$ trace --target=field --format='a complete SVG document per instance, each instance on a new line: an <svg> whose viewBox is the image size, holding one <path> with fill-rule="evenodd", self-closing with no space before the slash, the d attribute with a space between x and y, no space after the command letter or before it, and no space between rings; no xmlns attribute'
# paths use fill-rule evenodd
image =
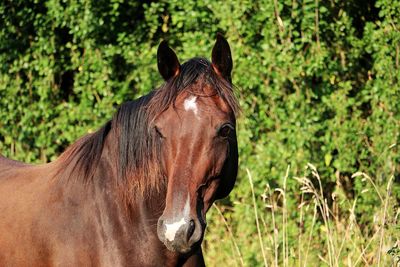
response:
<svg viewBox="0 0 400 267"><path fill-rule="evenodd" d="M222 33L230 43L233 56L233 84L242 109L237 127L240 161L239 175L235 188L228 198L217 202L208 213L208 228L203 245L208 266L399 266L400 255L400 0L358 0L352 1L330 0L218 1L204 0L170 1L81 0L17 0L0 2L0 153L13 159L37 163L53 161L69 145L82 135L93 132L108 120L122 102L139 97L162 84L162 79L157 70L157 45L164 39L176 51L181 62L195 56L210 58L217 31Z"/></svg>

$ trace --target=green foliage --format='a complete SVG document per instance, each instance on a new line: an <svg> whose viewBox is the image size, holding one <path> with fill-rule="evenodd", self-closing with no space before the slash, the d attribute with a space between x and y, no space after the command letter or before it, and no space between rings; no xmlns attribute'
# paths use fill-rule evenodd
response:
<svg viewBox="0 0 400 267"><path fill-rule="evenodd" d="M390 226L398 223L400 192L399 178L400 174L400 4L400 0L356 1L285 0L277 1L227 1L193 0L181 1L69 0L13 0L0 3L0 150L5 156L28 162L45 162L53 160L70 144L86 133L94 131L113 115L117 105L148 92L162 82L156 68L156 48L161 39L167 39L182 61L194 56L209 56L216 32L223 32L231 44L235 66L233 76L243 111L238 125L240 153L240 172L237 185L230 198L219 203L229 224L213 208L209 216L211 221L205 244L207 262L212 265L226 263L253 266L264 264L258 237L263 236L267 255L275 255L267 261L284 266L303 262L296 257L299 244L297 237L315 233L306 266L319 266L331 251L328 246L329 236L324 233L331 225L324 223L320 210L315 217L313 202L317 198L304 191L295 177L306 176L317 188L318 178L303 169L309 162L317 166L327 204L332 211L338 209L332 222L343 223L339 218L356 218L359 239L346 249L364 248L376 232L376 217L381 218L384 199L388 199L387 221L382 221L391 235L376 246L369 246L361 253L364 265L368 264L367 253L393 246L400 233ZM256 229L251 190L245 168L251 171L260 218L265 226L275 224L274 228L262 227L261 233ZM338 265L349 265L354 255L348 252L340 254ZM384 252L381 260L375 252L369 264L391 260ZM269 251L267 236L276 241ZM387 198L388 184L392 176L394 180ZM280 194L280 189L285 191L285 203ZM236 241L238 249L231 244L232 236ZM289 165L286 183L283 178ZM346 234L337 228L336 234ZM231 229L230 235L226 229L227 224ZM275 253L284 251L288 248L287 254ZM304 212L298 207L305 204ZM366 175L352 175L358 172Z"/></svg>

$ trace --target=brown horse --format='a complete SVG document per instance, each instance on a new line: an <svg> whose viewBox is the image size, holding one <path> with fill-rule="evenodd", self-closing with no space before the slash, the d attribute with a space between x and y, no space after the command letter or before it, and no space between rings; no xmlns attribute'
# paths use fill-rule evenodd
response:
<svg viewBox="0 0 400 267"><path fill-rule="evenodd" d="M172 49L163 41L158 48L158 68L166 83L146 96L123 104L113 118L98 131L82 138L68 148L56 161L41 165L30 165L0 157L0 266L205 266L200 245L202 241L206 224L206 213L213 201L227 196L233 188L236 179L238 164L238 155L235 128L235 116L239 108L232 89L231 79L232 61L229 45L221 35L217 35L217 40L212 52L212 63L203 58L194 58L181 65Z"/></svg>

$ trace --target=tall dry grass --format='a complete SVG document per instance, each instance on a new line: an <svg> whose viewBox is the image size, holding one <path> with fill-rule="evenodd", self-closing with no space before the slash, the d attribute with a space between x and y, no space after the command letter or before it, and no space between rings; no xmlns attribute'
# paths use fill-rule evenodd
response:
<svg viewBox="0 0 400 267"><path fill-rule="evenodd" d="M398 226L400 210L396 205L396 201L392 198L393 176L388 179L385 187L378 187L370 176L361 172L353 174L352 179L361 178L363 182L370 184L379 199L379 205L371 223L369 229L363 229L362 223L358 221L357 216L361 209L357 204L357 195L352 199L345 197L343 190L336 190L332 196L332 203L328 203L328 197L322 185L321 178L315 166L308 164L307 168L311 175L300 177L289 177L289 166L282 182L282 188L271 189L267 183L263 194L257 195L254 189L254 180L250 170L246 170L247 177L250 184L251 194L239 201L233 203L232 207L219 204L213 206L211 213L212 220L207 231L204 247L207 266L296 266L300 267L315 266L327 266L331 267L348 266L400 266L400 230ZM289 200L286 186L289 179L295 180L301 197L296 212L290 211L287 204ZM244 215L237 215L239 211Z"/></svg>

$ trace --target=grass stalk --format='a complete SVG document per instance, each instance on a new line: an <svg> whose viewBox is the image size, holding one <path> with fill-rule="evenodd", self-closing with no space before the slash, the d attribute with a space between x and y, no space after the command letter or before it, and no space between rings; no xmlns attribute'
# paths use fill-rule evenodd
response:
<svg viewBox="0 0 400 267"><path fill-rule="evenodd" d="M265 267L268 267L267 258L265 252L263 240L261 230L260 228L258 214L256 200L254 189L254 186L252 176L249 170L246 167L246 170L250 184L252 193L252 196L254 211L256 222L257 229L260 246L263 258L264 264Z"/></svg>
<svg viewBox="0 0 400 267"><path fill-rule="evenodd" d="M391 188L392 182L394 178L394 175L392 175L389 179L386 190L386 194L382 220L381 223L380 239L379 243L378 260L378 267L380 267L381 261L381 257L383 249L383 241L385 229L386 219L387 212L389 201L389 200L391 193Z"/></svg>
<svg viewBox="0 0 400 267"><path fill-rule="evenodd" d="M289 256L288 237L288 233L287 235L288 229L287 210L286 196L287 180L289 174L290 166L290 164L287 168L283 183L283 208L282 206L283 212L282 220L283 226L283 251L284 267L288 266L289 260Z"/></svg>
<svg viewBox="0 0 400 267"><path fill-rule="evenodd" d="M239 258L240 264L242 267L244 266L244 262L243 257L241 253L238 245L231 229L231 228L223 215L223 214L219 207L214 203L213 202L213 206L217 211L219 215L223 221L226 228L229 234L231 240L235 248L237 254Z"/></svg>

